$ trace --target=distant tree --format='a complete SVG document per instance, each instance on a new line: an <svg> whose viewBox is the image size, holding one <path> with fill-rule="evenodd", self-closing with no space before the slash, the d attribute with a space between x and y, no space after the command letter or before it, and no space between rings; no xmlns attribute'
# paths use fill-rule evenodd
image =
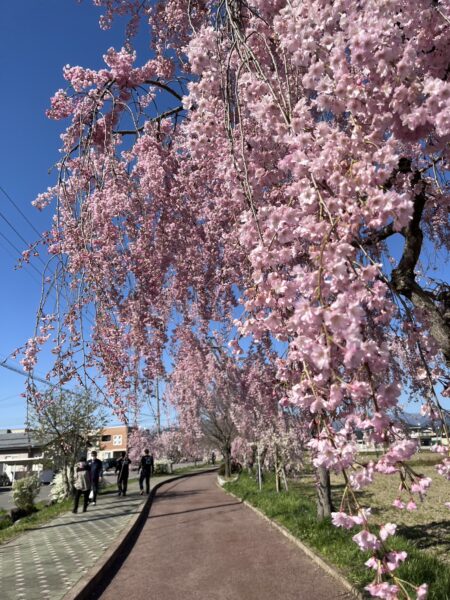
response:
<svg viewBox="0 0 450 600"><path fill-rule="evenodd" d="M169 381L168 400L177 409L180 428L183 434L184 444L197 446L199 440L203 439L207 446L219 449L224 459L226 476L230 475L231 446L237 432L232 416L233 405L237 402L241 394L240 372L234 359L226 354L217 342L193 334L188 328L179 327L176 334L179 343L173 356L175 365Z"/></svg>
<svg viewBox="0 0 450 600"><path fill-rule="evenodd" d="M95 398L89 392L77 393L64 392L60 394L52 393L46 394L46 402L40 404L38 409L32 405L29 423L34 435L45 448L46 456L46 462L50 463L54 469L60 469L63 475L63 483L66 496L70 495L72 488L76 463L86 451L88 446L93 444L98 439L100 431L106 422L105 415Z"/></svg>
<svg viewBox="0 0 450 600"><path fill-rule="evenodd" d="M155 434L150 431L151 430L140 428L135 428L131 433L128 440L128 454L131 461L137 463L140 459L143 454L145 449L153 450L152 449L154 442Z"/></svg>

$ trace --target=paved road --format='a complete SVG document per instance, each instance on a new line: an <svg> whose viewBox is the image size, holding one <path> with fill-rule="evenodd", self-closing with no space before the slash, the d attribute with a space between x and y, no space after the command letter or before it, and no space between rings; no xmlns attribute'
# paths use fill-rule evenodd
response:
<svg viewBox="0 0 450 600"><path fill-rule="evenodd" d="M39 528L26 532L10 542L0 545L0 600L60 600L87 572L128 524L131 518L140 511L144 498L139 495L137 482L131 482L127 497L118 497L116 493L110 492L99 496L97 506L90 506L86 513L65 513ZM152 486L167 477L156 477L151 480Z"/></svg>
<svg viewBox="0 0 450 600"><path fill-rule="evenodd" d="M149 518L128 557L100 596L101 600L116 600L123 597L132 600L148 598L155 600L324 600L350 598L349 593L335 580L317 566L293 544L247 507L219 489L215 483L216 474L204 474L164 485L156 495Z"/></svg>
<svg viewBox="0 0 450 600"><path fill-rule="evenodd" d="M12 495L12 487L0 487L0 508L2 509L9 510L15 507ZM48 500L50 496L51 486L47 485L42 485L38 496L35 502Z"/></svg>

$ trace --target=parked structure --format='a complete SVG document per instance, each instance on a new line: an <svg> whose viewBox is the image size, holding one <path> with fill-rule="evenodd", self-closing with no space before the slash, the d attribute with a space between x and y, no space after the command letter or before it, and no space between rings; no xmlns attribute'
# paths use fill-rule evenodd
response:
<svg viewBox="0 0 450 600"><path fill-rule="evenodd" d="M448 441L444 431L440 427L436 427L436 423L430 417L411 413L404 413L399 417L395 417L398 423L399 427L404 429L412 439L418 440L420 449L426 449L436 445L448 445ZM358 448L362 452L379 452L383 451L383 445L377 446L372 443L367 443L365 439L362 431L356 431ZM450 426L450 418L447 418L447 425Z"/></svg>
<svg viewBox="0 0 450 600"><path fill-rule="evenodd" d="M99 440L98 445L89 449L91 451L96 450L98 454L98 458L103 461L106 459L115 459L120 457L123 451L128 452L128 438L133 428L122 425L117 426L110 426L103 428Z"/></svg>
<svg viewBox="0 0 450 600"><path fill-rule="evenodd" d="M5 430L0 430L0 474L6 475L10 482L25 476L29 471L39 473L42 483L49 483L53 475L52 471L44 468L44 450L43 445L34 438L32 432L28 432L24 429L7 429Z"/></svg>

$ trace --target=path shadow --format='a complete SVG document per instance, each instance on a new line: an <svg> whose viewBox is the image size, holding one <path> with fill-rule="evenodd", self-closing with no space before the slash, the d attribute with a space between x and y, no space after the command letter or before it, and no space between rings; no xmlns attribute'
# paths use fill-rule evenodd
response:
<svg viewBox="0 0 450 600"><path fill-rule="evenodd" d="M162 514L154 515L150 514L148 518L150 520L156 519L162 517L171 517L171 516L183 514L195 512L231 506L242 505L242 501L237 502L233 502L215 505L202 507L193 509L187 509L187 510L171 512Z"/></svg>
<svg viewBox="0 0 450 600"><path fill-rule="evenodd" d="M187 496L196 495L201 494L207 490L202 489L197 490L175 491L170 491L162 493L156 496L155 500L159 499L163 500L175 498L183 498Z"/></svg>
<svg viewBox="0 0 450 600"><path fill-rule="evenodd" d="M112 514L95 516L87 518L80 515L80 517L76 517L70 521L65 521L62 523L45 525L33 530L38 531L42 529L50 529L62 527L65 527L69 525L75 525L77 524L91 522L114 518L121 516L127 516L135 514L139 514L139 510L133 509L125 513L119 514Z"/></svg>

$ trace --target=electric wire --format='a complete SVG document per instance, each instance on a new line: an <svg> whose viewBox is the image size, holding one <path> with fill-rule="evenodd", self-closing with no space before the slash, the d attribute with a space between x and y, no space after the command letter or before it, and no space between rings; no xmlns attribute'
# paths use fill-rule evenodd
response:
<svg viewBox="0 0 450 600"><path fill-rule="evenodd" d="M42 233L40 232L39 231L20 208L17 204L5 190L0 184L0 190L8 200L14 207L19 213L27 223L39 237L42 237Z"/></svg>
<svg viewBox="0 0 450 600"><path fill-rule="evenodd" d="M34 374L33 375L33 379L53 389L57 389L73 395L79 397L83 397L83 395L73 390L63 387L58 384L54 384L43 378ZM4 368L22 376L27 378L29 374L16 367L5 362L1 362L0 367Z"/></svg>
<svg viewBox="0 0 450 600"><path fill-rule="evenodd" d="M26 216L9 194L4 189L0 184L0 190L34 231L36 232L40 239L43 239L42 235ZM26 247L30 247L29 243L26 239L0 210L0 217L14 232L24 243ZM17 252L21 259L23 255L22 252L7 236L0 232L0 236ZM35 270L42 280L37 282L40 286L45 274L37 268L33 262L27 262L26 264ZM89 324L93 326L94 324L88 313L84 315ZM46 269L48 267L40 255L37 258ZM54 273L50 271L49 275L54 276Z"/></svg>

